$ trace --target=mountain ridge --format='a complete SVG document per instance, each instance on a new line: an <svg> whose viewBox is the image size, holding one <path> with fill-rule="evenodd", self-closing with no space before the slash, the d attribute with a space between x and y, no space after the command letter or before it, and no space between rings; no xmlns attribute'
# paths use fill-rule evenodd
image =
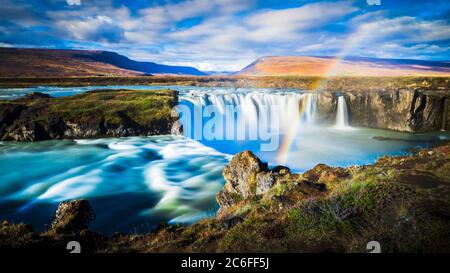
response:
<svg viewBox="0 0 450 273"><path fill-rule="evenodd" d="M166 74L202 76L207 74L193 67L183 66L173 66L160 64L153 62L142 62L133 60L127 57L111 51L95 50L50 49L24 48L0 48L0 77L67 77L90 76L139 76L155 74Z"/></svg>
<svg viewBox="0 0 450 273"><path fill-rule="evenodd" d="M240 71L235 73L235 75L248 76L342 76L418 76L422 75L431 76L450 76L450 62L446 61L435 61L404 59L395 59L364 57L350 56L343 58L338 58L331 56L265 56L257 59L253 62L245 67Z"/></svg>

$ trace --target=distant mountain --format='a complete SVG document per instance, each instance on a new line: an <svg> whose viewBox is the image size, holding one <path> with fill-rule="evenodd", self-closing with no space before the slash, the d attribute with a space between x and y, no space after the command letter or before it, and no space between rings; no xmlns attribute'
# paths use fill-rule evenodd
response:
<svg viewBox="0 0 450 273"><path fill-rule="evenodd" d="M417 76L421 75L450 76L450 63L448 62L394 59L383 59L360 57L348 57L341 59L337 59L333 57L290 56L272 56L260 58L235 74L239 75L256 76L280 76L284 75L289 76L321 76L325 75L334 76Z"/></svg>
<svg viewBox="0 0 450 273"><path fill-rule="evenodd" d="M64 50L42 49L1 48L0 48L0 77L64 77L87 76L138 76L156 74L195 75L199 76L207 74L192 67L163 65L152 62L141 62L132 60L124 56L113 52L88 50Z"/></svg>
<svg viewBox="0 0 450 273"><path fill-rule="evenodd" d="M202 71L205 73L210 76L224 76L231 75L237 72L233 71Z"/></svg>

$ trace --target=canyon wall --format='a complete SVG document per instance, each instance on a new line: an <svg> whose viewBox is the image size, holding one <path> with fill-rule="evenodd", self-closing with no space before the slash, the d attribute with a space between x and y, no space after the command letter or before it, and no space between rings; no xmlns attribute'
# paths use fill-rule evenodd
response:
<svg viewBox="0 0 450 273"><path fill-rule="evenodd" d="M398 90L394 91L366 91L340 92L324 91L317 93L317 115L316 117L319 122L331 123L335 122L337 107L337 101L339 96L344 96L347 104L350 123L351 126L365 127L387 129L399 131L416 132L436 131L444 128L448 130L450 127L450 115L448 106L450 98L450 91L443 91Z"/></svg>

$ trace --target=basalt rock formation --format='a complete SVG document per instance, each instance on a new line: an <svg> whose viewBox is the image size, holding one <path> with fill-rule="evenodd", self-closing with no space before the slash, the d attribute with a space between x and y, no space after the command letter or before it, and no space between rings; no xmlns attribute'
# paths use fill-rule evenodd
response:
<svg viewBox="0 0 450 273"><path fill-rule="evenodd" d="M171 116L173 107L178 104L177 92L170 90L142 91L120 90L101 90L68 97L52 98L48 95L40 93L34 93L13 101L0 101L0 140L29 141L35 141L51 139L70 139L108 137L119 137L164 134L170 134L176 118Z"/></svg>
<svg viewBox="0 0 450 273"><path fill-rule="evenodd" d="M327 91L318 93L317 104L317 120L331 123L335 121L337 106L337 100L338 96L344 96L348 107L350 123L353 126L386 129L409 132L420 132L435 131L447 128L450 128L450 113L448 110L448 106L450 99L450 92L448 91L390 90L391 91L343 92L333 92Z"/></svg>

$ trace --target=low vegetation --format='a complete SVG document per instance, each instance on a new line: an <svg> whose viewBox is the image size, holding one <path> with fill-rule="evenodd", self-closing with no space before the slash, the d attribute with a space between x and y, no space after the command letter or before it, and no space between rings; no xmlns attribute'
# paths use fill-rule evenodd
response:
<svg viewBox="0 0 450 273"><path fill-rule="evenodd" d="M206 76L202 77L194 76L148 76L126 77L106 77L99 77L41 78L0 78L0 87L7 88L13 88L39 86L60 86L64 87L79 86L122 85L174 85L207 86L244 87L277 88L295 88L311 90L321 88L330 90L353 91L388 90L408 89L437 90L449 90L450 82L450 77L411 76L399 77L333 77L327 78L312 76L216 76Z"/></svg>

